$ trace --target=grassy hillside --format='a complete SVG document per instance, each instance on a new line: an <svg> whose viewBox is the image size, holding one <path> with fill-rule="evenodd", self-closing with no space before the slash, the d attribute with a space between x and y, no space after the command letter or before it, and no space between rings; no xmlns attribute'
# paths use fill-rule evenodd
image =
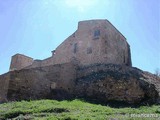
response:
<svg viewBox="0 0 160 120"><path fill-rule="evenodd" d="M72 120L152 120L150 119L155 120L160 119L160 106L156 105L148 107L144 106L137 108L112 108L108 106L105 106L93 104L78 100L68 101L59 101L61 102L54 100L37 100L35 101L30 101L12 102L8 103L0 104L0 120L6 119L21 120ZM120 118L118 119L112 119L114 118Z"/></svg>

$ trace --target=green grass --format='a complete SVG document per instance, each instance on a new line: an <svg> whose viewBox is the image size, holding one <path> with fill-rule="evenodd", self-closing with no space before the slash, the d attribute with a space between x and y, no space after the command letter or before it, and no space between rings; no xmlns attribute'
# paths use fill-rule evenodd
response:
<svg viewBox="0 0 160 120"><path fill-rule="evenodd" d="M12 102L8 103L0 104L0 120L12 119L15 120L152 120L156 120L160 119L160 105L146 106L142 106L138 108L112 108L108 106L104 106L95 104L88 103L80 100L66 101L59 101L61 102L54 100L36 100L34 101L30 101ZM142 117L144 116L138 117L139 114L140 116L141 114L146 115L150 115L152 114L156 116L154 117ZM137 117L133 117L133 115L137 115L138 116ZM116 119L113 118L118 118Z"/></svg>

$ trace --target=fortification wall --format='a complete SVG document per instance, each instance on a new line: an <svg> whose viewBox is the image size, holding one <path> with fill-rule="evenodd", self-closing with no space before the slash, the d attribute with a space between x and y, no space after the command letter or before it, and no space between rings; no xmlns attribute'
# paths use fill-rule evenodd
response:
<svg viewBox="0 0 160 120"><path fill-rule="evenodd" d="M44 98L48 98L47 97L49 93L50 89L49 84L50 86L50 82L49 80L45 78L46 72L39 69L23 69L18 71L14 71L10 72L10 80L8 88L8 92L7 96L8 100L21 100L23 99L26 100L39 98L38 99Z"/></svg>
<svg viewBox="0 0 160 120"><path fill-rule="evenodd" d="M73 92L71 88L73 88L74 84L73 83L73 78L74 80L76 75L75 67L74 65L70 63L65 63L67 64L55 65L49 66L36 68L26 69L19 70L18 72L16 71L11 71L9 75L10 77L11 78L7 78L10 82L9 81L9 86L5 88L8 88L8 92L7 96L8 100L15 100L30 99L51 98L53 97L58 99L59 94L58 96L56 93L57 90L61 90L66 91L65 93L69 92Z"/></svg>
<svg viewBox="0 0 160 120"><path fill-rule="evenodd" d="M41 67L53 65L53 57L49 57L49 58L42 60L34 60L32 64L24 68L27 69L39 67Z"/></svg>
<svg viewBox="0 0 160 120"><path fill-rule="evenodd" d="M42 60L34 60L32 64L29 66L25 67L26 70L28 67L28 69L31 68L41 67Z"/></svg>
<svg viewBox="0 0 160 120"><path fill-rule="evenodd" d="M95 77L96 75L96 74L107 71L122 71L122 72L128 69L128 66L122 65L108 64L90 64L92 65L82 66L78 67L77 72L77 78L82 78L84 76L88 76L95 73Z"/></svg>
<svg viewBox="0 0 160 120"><path fill-rule="evenodd" d="M10 73L5 73L7 74L0 75L0 103L6 102L7 100L8 87L10 79Z"/></svg>
<svg viewBox="0 0 160 120"><path fill-rule="evenodd" d="M46 66L53 65L53 57L50 57L41 61L41 66Z"/></svg>
<svg viewBox="0 0 160 120"><path fill-rule="evenodd" d="M4 89L0 89L0 97L6 100L6 95L8 100L14 100L45 99L49 98L54 99L81 98L88 100L90 99L102 103L106 103L109 101L115 101L126 102L132 104L136 104L143 103L143 101L147 103L159 103L159 87L159 78L154 75L146 73L138 69L130 67L124 65L106 64L94 64L86 66L78 66L74 64L70 63L55 65L37 68L25 69L17 71L12 71L8 73L3 76L0 76L0 81L4 79L9 81L8 93L6 89L8 83L1 82L6 86L0 86Z"/></svg>

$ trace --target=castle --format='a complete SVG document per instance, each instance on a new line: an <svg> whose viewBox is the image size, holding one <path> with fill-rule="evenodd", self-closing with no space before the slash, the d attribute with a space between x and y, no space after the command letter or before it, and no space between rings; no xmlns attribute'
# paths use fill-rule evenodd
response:
<svg viewBox="0 0 160 120"><path fill-rule="evenodd" d="M22 100L39 99L56 99L61 100L65 99L80 98L95 100L101 103L106 103L109 101L114 101L123 102L131 104L139 104L143 103L145 104L160 103L160 78L152 74L133 67L131 62L130 47L125 38L109 21L105 20L89 20L85 21L78 22L78 29L53 51L52 52L52 56L46 59L42 60L35 60L32 58L21 54L17 54L12 57L10 68L10 72L0 75L0 103L8 101Z"/></svg>
<svg viewBox="0 0 160 120"><path fill-rule="evenodd" d="M129 66L131 66L131 63L130 48L127 42L125 37L107 20L89 20L85 21L80 21L78 24L78 29L70 36L59 46L54 50L52 52L52 56L46 59L42 60L33 60L33 58L24 55L18 54L12 56L12 58L10 67L10 71L15 70L19 70L24 68L26 69L47 66L51 65L60 64L71 62L76 62L82 65L85 65L97 63L106 63L121 64Z"/></svg>

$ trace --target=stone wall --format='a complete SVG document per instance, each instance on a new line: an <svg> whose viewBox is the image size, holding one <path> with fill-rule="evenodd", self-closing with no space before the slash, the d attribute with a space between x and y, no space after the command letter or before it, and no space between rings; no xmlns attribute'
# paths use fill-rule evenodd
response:
<svg viewBox="0 0 160 120"><path fill-rule="evenodd" d="M7 97L9 101L20 100L38 99L45 98L49 95L50 87L50 82L49 80L45 78L46 72L41 70L42 69L27 69L18 71L13 71L10 73L10 77Z"/></svg>
<svg viewBox="0 0 160 120"><path fill-rule="evenodd" d="M51 98L55 97L53 98L61 99L61 97L56 97L58 96L57 93L54 92L58 90L67 91L64 93L71 92L74 85L73 83L73 79L75 79L75 70L76 70L74 65L70 63L65 63L67 64L55 65L43 67L27 69L23 69L18 71L11 71L9 75L8 74L9 78L5 78L6 81L9 81L9 86L5 88L8 88L8 91L7 96L8 100L15 100L32 99ZM3 89L0 93L3 92L5 93ZM0 79L1 81L1 77Z"/></svg>
<svg viewBox="0 0 160 120"><path fill-rule="evenodd" d="M24 68L24 69L28 69L32 68L41 67L53 65L53 57L49 57L49 58L42 60L34 60L32 64Z"/></svg>
<svg viewBox="0 0 160 120"><path fill-rule="evenodd" d="M160 103L160 78L155 76L152 74L144 72L136 68L128 67L124 65L108 64L101 64L81 65L73 63L66 63L64 64L59 64L48 66L43 67L18 70L12 71L6 74L0 76L0 80L2 84L0 84L0 101L2 102L6 100L6 97L10 101L18 100L41 99L46 99L46 98L62 100L62 99L81 98L88 100L98 101L100 103L106 103L110 101L124 102L131 104L145 104Z"/></svg>
<svg viewBox="0 0 160 120"><path fill-rule="evenodd" d="M41 61L41 66L46 66L53 65L53 57L50 57Z"/></svg>
<svg viewBox="0 0 160 120"><path fill-rule="evenodd" d="M41 67L42 60L34 60L32 64L29 66L25 67L25 69L29 69L32 68Z"/></svg>
<svg viewBox="0 0 160 120"><path fill-rule="evenodd" d="M0 103L6 102L7 100L8 87L10 79L10 73L5 73L7 74L0 75Z"/></svg>

